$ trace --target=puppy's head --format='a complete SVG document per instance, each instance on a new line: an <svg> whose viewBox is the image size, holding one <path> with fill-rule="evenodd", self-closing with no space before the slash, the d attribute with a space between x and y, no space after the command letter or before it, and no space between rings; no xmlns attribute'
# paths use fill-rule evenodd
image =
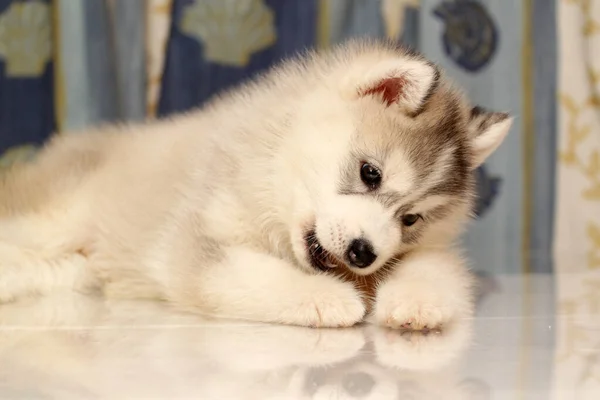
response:
<svg viewBox="0 0 600 400"><path fill-rule="evenodd" d="M512 121L507 114L491 112L473 106L445 80L438 68L420 56L380 43L353 43L314 60L316 83L300 104L292 124L293 133L285 152L292 172L294 200L292 223L292 244L299 263L309 269L348 268L361 276L370 274L404 253L419 246L442 246L455 239L470 215L474 190L473 171L498 147L508 132Z"/></svg>

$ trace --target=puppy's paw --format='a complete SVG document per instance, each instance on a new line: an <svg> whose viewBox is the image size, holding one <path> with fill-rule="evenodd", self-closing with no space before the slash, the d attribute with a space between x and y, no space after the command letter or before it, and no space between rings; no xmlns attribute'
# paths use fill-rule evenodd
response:
<svg viewBox="0 0 600 400"><path fill-rule="evenodd" d="M439 288L440 285L433 286L431 282L427 281L416 282L412 281L407 281L384 285L380 290L377 296L374 315L375 320L379 325L395 329L418 330L425 330L438 329L465 315L468 307L461 301L456 301L458 293L452 294L447 290Z"/></svg>
<svg viewBox="0 0 600 400"><path fill-rule="evenodd" d="M334 279L323 279L323 282L318 282L311 290L307 290L304 297L296 310L291 310L286 317L293 320L284 322L311 327L348 327L356 324L362 321L365 315L366 309L364 302L358 293L351 284L341 282ZM326 278L323 276L317 276L314 278Z"/></svg>
<svg viewBox="0 0 600 400"><path fill-rule="evenodd" d="M462 354L468 346L471 339L472 325L470 320L463 320L447 329L438 329L418 331L392 329L376 327L371 328L371 334L377 359L381 364L389 367L410 370L424 370L429 371L444 366L453 361Z"/></svg>

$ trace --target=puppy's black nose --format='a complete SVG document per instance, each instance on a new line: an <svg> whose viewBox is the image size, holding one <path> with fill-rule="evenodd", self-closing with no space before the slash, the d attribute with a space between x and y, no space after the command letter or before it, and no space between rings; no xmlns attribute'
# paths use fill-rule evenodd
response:
<svg viewBox="0 0 600 400"><path fill-rule="evenodd" d="M377 257L370 242L364 239L355 239L350 245L347 252L347 257L351 265L358 268L365 268L371 265L375 261Z"/></svg>

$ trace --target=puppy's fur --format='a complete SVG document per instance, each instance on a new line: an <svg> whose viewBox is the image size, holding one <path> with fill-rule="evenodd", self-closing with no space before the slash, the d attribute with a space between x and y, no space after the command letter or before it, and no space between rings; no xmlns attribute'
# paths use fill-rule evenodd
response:
<svg viewBox="0 0 600 400"><path fill-rule="evenodd" d="M215 99L199 111L151 124L107 128L55 137L34 162L7 171L0 179L0 301L9 301L18 296L47 292L56 287L101 287L107 296L164 299L179 307L221 316L298 325L337 327L352 325L364 319L369 295L375 301L370 315L379 323L390 326L433 327L466 316L471 312L470 281L462 260L451 247L469 215L474 192L472 172L501 142L512 124L507 115L475 108L447 82L436 67L419 56L385 43L356 41L324 54L308 54L283 64L258 79ZM357 239L365 241L375 260L364 268L353 267L349 250ZM377 169L382 179L375 185L364 183L360 175L365 162ZM420 216L412 226L404 222L408 214Z"/></svg>

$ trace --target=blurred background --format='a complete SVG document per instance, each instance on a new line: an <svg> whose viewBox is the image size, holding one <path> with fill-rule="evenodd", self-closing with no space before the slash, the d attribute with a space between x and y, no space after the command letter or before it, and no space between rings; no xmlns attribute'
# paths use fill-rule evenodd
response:
<svg viewBox="0 0 600 400"><path fill-rule="evenodd" d="M250 77L304 48L326 48L354 36L387 37L420 51L447 70L478 105L501 111L508 111L517 116L513 131L498 152L477 173L479 188L477 218L464 238L474 266L481 274L600 270L600 138L599 129L600 85L600 0L120 0L0 0L0 166L34 158L37 147L50 136L105 123L160 118L199 106L213 94Z"/></svg>

